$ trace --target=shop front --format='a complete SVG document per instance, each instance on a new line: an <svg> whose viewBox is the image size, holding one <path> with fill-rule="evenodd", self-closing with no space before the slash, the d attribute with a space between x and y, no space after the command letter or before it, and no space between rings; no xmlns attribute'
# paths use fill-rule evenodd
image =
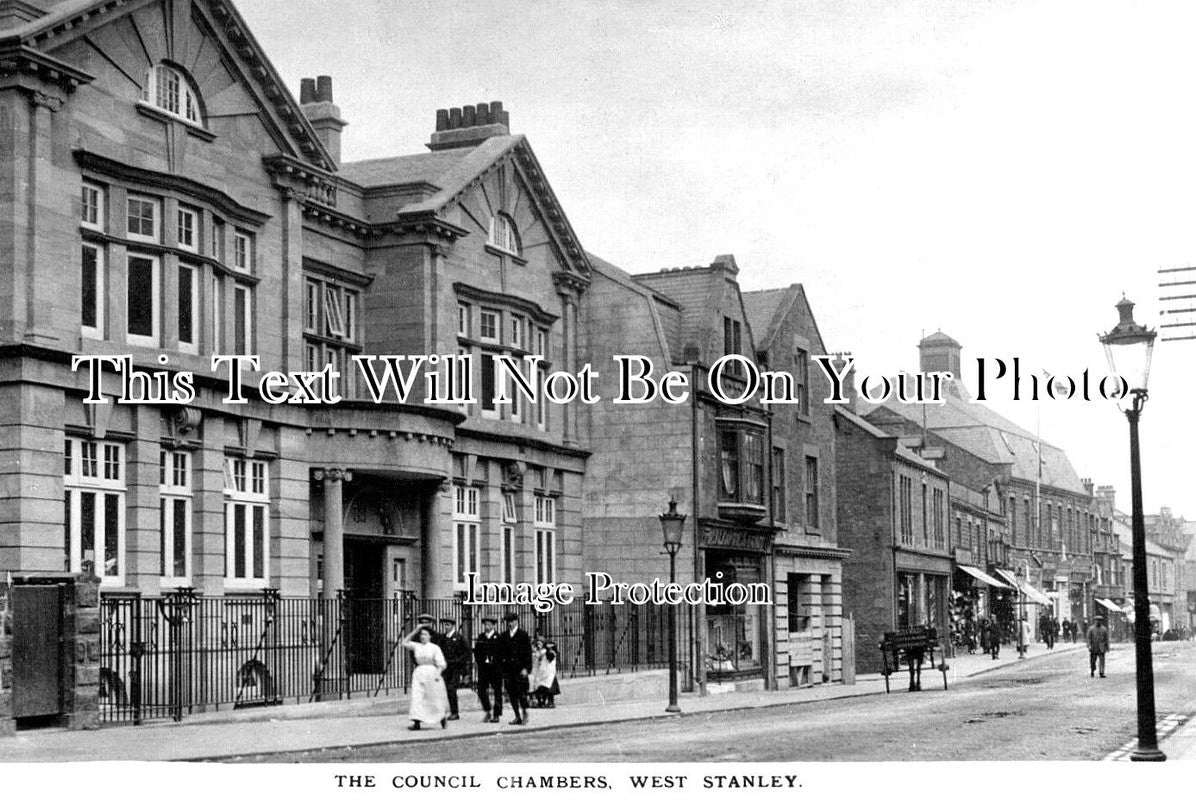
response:
<svg viewBox="0 0 1196 800"><path fill-rule="evenodd" d="M895 555L896 576L895 585L895 630L903 630L923 626L932 626L938 630L940 642L949 646L950 642L949 615L952 569L950 558L898 551Z"/></svg>
<svg viewBox="0 0 1196 800"><path fill-rule="evenodd" d="M766 677L767 654L771 644L766 638L767 622L773 608L769 605L728 604L704 606L704 660L707 679L712 682L726 682ZM712 583L728 585L771 584L767 571L765 550L768 540L765 534L754 531L738 531L720 526L703 530L705 543L701 555L704 577Z"/></svg>

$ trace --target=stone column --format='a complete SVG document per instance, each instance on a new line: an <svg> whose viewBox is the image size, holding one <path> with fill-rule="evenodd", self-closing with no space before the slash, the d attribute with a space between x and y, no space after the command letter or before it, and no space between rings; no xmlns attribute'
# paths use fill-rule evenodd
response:
<svg viewBox="0 0 1196 800"><path fill-rule="evenodd" d="M576 329L576 297L570 293L562 293L562 328L564 369L575 375L577 370L576 345L577 338ZM565 404L561 406L563 416L563 423L562 440L567 445L573 445L577 443L577 414L573 404Z"/></svg>
<svg viewBox="0 0 1196 800"><path fill-rule="evenodd" d="M424 598L435 598L446 584L443 566L443 516L446 509L451 509L451 498L449 494L452 490L453 485L447 481L429 491L424 504L423 536L420 559L422 570L421 590ZM454 533L451 528L452 523L450 518L448 531L450 538Z"/></svg>
<svg viewBox="0 0 1196 800"><path fill-rule="evenodd" d="M343 483L352 479L351 471L336 468L316 470L314 474L315 480L322 481L324 493L324 571L322 597L326 599L335 599L344 587L344 558L343 541L344 535L343 494Z"/></svg>

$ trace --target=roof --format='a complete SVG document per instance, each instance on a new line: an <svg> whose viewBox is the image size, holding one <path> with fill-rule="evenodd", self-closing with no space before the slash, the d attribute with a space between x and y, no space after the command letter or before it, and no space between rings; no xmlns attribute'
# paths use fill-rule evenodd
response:
<svg viewBox="0 0 1196 800"><path fill-rule="evenodd" d="M339 171L340 176L364 188L382 186L427 183L443 188L444 175L471 151L460 148L404 156L373 159L344 163Z"/></svg>
<svg viewBox="0 0 1196 800"><path fill-rule="evenodd" d="M838 405L835 409L835 412L873 437L879 439L897 440L894 453L898 457L936 474L945 477L947 476L932 462L922 458L912 450L900 443L900 437L894 434L889 434L872 424L862 417Z"/></svg>
<svg viewBox="0 0 1196 800"><path fill-rule="evenodd" d="M928 428L952 443L992 464L1009 464L1014 478L1030 481L1038 480L1037 437L981 403L966 399L947 390L943 404L907 404L893 398L878 406L919 425L924 421ZM1080 494L1087 494L1086 489L1064 451L1045 441L1041 441L1042 484Z"/></svg>
<svg viewBox="0 0 1196 800"><path fill-rule="evenodd" d="M961 347L960 343L940 330L922 339L919 345L931 345L938 344L951 345Z"/></svg>
<svg viewBox="0 0 1196 800"><path fill-rule="evenodd" d="M705 349L707 329L722 292L727 273L722 268L702 267L687 267L631 276L635 281L674 300L681 307L680 324L676 342L681 351L673 354L674 358L685 358L686 345L693 344L701 354Z"/></svg>
<svg viewBox="0 0 1196 800"><path fill-rule="evenodd" d="M775 332L778 320L784 317L777 311L791 307L797 295L797 284L782 288L747 292L742 292L744 308L758 346L762 351L767 349Z"/></svg>

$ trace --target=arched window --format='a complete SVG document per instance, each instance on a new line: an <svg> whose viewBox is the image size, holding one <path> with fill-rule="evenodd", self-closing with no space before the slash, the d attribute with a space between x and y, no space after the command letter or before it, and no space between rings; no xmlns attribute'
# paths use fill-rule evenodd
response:
<svg viewBox="0 0 1196 800"><path fill-rule="evenodd" d="M201 105L199 96L189 80L180 70L166 64L157 64L149 69L144 99L148 102L165 112L197 125L203 125Z"/></svg>
<svg viewBox="0 0 1196 800"><path fill-rule="evenodd" d="M493 216L491 220L488 243L492 246L518 256L521 252L518 233L513 220L508 215L500 213Z"/></svg>

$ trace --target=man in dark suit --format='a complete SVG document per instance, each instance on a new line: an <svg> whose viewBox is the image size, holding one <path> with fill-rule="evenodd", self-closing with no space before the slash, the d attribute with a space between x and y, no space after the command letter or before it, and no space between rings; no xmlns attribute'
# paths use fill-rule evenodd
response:
<svg viewBox="0 0 1196 800"><path fill-rule="evenodd" d="M1105 617L1098 616L1095 621L1095 625L1087 630L1086 636L1090 657L1090 676L1095 677L1099 666L1099 674L1101 678L1105 678L1105 665L1106 655L1109 649L1109 641L1108 630L1105 626Z"/></svg>
<svg viewBox="0 0 1196 800"><path fill-rule="evenodd" d="M443 673L443 678L446 688L450 713L447 720L459 720L458 694L461 678L467 673L470 657L470 645L458 628L457 621L451 618L441 618L440 622L442 627L439 643L447 665Z"/></svg>
<svg viewBox="0 0 1196 800"><path fill-rule="evenodd" d="M528 679L532 669L532 651L530 638L527 632L519 627L517 613L509 612L503 616L508 628L499 637L499 649L503 674L508 696L515 718L510 724L517 725L525 725L528 720L528 703L527 699Z"/></svg>
<svg viewBox="0 0 1196 800"><path fill-rule="evenodd" d="M501 716L503 708L502 695L503 691L502 682L503 674L497 627L497 619L493 617L482 618L483 630L476 639L473 652L474 658L477 668L477 692L482 706L485 712L484 722L497 723ZM493 707L490 703L493 695Z"/></svg>

